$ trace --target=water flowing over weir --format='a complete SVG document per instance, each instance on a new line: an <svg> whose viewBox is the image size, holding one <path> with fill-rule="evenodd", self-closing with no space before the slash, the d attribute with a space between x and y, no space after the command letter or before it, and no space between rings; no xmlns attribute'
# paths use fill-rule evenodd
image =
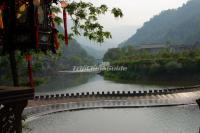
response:
<svg viewBox="0 0 200 133"><path fill-rule="evenodd" d="M54 132L64 133L68 132L73 133L113 133L111 132L120 133L122 132L127 133L133 132L142 133L146 132L153 133L159 132L166 133L172 132L173 133L189 133L198 132L199 128L199 122L200 122L198 106L196 104L196 100L200 98L200 86L180 87L163 86L136 84L125 84L104 80L102 76L97 75L91 76L88 80L85 74L81 79L79 75L74 75L70 78L59 76L50 81L47 85L43 85L36 89L36 94L34 100L28 102L28 107L24 110L23 114L27 117L26 122L32 130L33 133L43 132L44 133L56 133ZM70 85L67 83L73 83L70 81L82 81L83 78L85 80L80 84ZM66 81L67 78L70 82ZM53 89L55 88L61 88L59 89ZM134 125L129 126L130 124Z"/></svg>
<svg viewBox="0 0 200 133"><path fill-rule="evenodd" d="M148 107L152 107L173 106L180 105L195 104L197 98L198 99L200 95L200 93L199 86L193 86L195 87L182 88L178 88L161 90L147 91L122 92L116 91L118 92L111 92L103 93L105 92L99 93L100 92L94 93L81 93L61 95L58 94L56 95L36 96L34 101L30 101L29 103L29 107L25 109L24 113L27 117L36 116L40 116L56 112L76 110L90 109L101 108L127 108Z"/></svg>

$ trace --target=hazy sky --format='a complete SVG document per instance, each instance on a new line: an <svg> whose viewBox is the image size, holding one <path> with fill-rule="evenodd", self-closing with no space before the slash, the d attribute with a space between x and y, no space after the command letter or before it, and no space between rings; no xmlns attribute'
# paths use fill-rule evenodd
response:
<svg viewBox="0 0 200 133"><path fill-rule="evenodd" d="M80 39L80 41L79 42L87 45L96 49L106 49L116 47L118 46L118 44L126 40L135 33L137 29L141 27L143 23L147 21L155 15L157 15L162 11L170 9L175 9L182 6L185 3L190 0L83 0L81 1L91 2L95 4L96 5L106 4L107 5L111 8L113 7L117 7L121 8L125 16L121 19L117 19L110 15L100 16L101 23L105 28L107 30L111 32L113 36L113 38L109 40L108 40L100 46L98 45L91 45L94 43L85 39ZM121 36L124 35L124 37ZM79 1L81 0L76 0Z"/></svg>
<svg viewBox="0 0 200 133"><path fill-rule="evenodd" d="M85 1L89 1L97 5L99 5L103 3L107 4L110 7L118 7L122 9L124 14L124 15L123 19L112 19L114 18L108 15L107 15L101 18L102 20L103 25L107 27L113 26L126 25L132 25L139 26L143 25L144 22L147 21L155 15L159 14L161 11L174 8L177 8L181 6L189 0L82 0Z"/></svg>

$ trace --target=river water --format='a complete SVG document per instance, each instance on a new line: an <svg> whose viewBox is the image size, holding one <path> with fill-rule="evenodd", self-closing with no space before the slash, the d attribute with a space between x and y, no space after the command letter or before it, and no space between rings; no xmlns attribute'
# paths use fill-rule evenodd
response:
<svg viewBox="0 0 200 133"><path fill-rule="evenodd" d="M190 105L188 106L169 107L153 108L141 108L119 109L101 109L87 110L67 112L58 113L44 116L30 122L28 122L28 126L31 128L33 133L199 133L200 121L200 111L196 105Z"/></svg>
<svg viewBox="0 0 200 133"><path fill-rule="evenodd" d="M200 123L200 112L197 105L190 105L186 106L168 107L146 108L138 108L104 109L83 110L77 111L70 111L46 115L34 120L27 122L28 127L30 128L32 133L199 133ZM129 84L125 84L104 80L102 76L98 75L73 75L69 76L62 74L54 77L45 85L40 86L36 90L37 95L43 94L68 93L85 92L108 91L132 91L158 89L163 89L167 87L153 85ZM26 133L27 130L23 131Z"/></svg>
<svg viewBox="0 0 200 133"><path fill-rule="evenodd" d="M69 74L61 73L56 76L53 77L45 84L36 88L36 95L45 94L56 94L54 93L61 94L69 93L84 92L95 92L100 91L98 92L106 91L104 92L111 91L136 91L143 90L162 89L169 88L170 86L149 85L139 84L129 84L119 83L107 80L104 79L101 75L93 74Z"/></svg>

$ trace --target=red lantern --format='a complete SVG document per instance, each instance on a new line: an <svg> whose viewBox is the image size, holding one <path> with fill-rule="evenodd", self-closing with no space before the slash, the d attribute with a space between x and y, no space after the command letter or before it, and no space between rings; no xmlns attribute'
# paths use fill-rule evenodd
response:
<svg viewBox="0 0 200 133"><path fill-rule="evenodd" d="M68 44L68 38L67 25L67 16L66 9L68 5L69 4L65 1L61 1L60 4L61 2L61 6L63 9L63 17L64 27L65 41L66 47Z"/></svg>

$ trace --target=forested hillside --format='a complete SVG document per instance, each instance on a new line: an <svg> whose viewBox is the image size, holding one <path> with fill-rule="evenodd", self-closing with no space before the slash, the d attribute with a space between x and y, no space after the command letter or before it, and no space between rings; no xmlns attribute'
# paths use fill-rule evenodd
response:
<svg viewBox="0 0 200 133"><path fill-rule="evenodd" d="M104 61L109 61L112 67L116 67L120 66L127 67L127 71L104 71L104 77L108 79L116 81L129 82L143 82L155 84L159 83L174 84L179 83L182 85L199 84L200 78L200 49L188 50L180 52L172 52L168 49L164 49L157 53L152 54L152 52L135 50L133 46L127 46L129 47L111 49L106 53L104 57Z"/></svg>
<svg viewBox="0 0 200 133"><path fill-rule="evenodd" d="M61 59L60 57L57 65L57 66L61 66L60 67L59 69L72 69L73 66L80 65L90 65L94 63L95 61L95 59L86 52L76 40L72 40L69 45L70 46L66 47L64 46L61 56Z"/></svg>
<svg viewBox="0 0 200 133"><path fill-rule="evenodd" d="M143 27L137 30L136 34L120 45L121 47L129 45L148 44L164 44L168 43L175 44L193 44L197 42L200 42L200 0L190 0L188 3L177 9L172 9L165 11L161 12L160 14L155 16L147 22L144 23Z"/></svg>

